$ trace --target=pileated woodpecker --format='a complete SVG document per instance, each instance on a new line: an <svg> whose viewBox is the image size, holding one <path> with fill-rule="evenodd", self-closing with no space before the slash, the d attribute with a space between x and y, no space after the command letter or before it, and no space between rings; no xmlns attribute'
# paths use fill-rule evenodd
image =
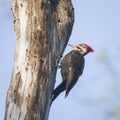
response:
<svg viewBox="0 0 120 120"><path fill-rule="evenodd" d="M63 81L62 82L53 92L52 95L52 102L54 101L59 94L65 90L65 97L67 97L70 91L76 83L77 82L80 75L82 75L82 74L84 67L84 55L85 55L90 52L93 52L94 51L91 47L86 44L82 44L74 45L69 44L69 46L70 46L75 50L73 50L70 52L65 56L64 57L61 64L61 73Z"/></svg>

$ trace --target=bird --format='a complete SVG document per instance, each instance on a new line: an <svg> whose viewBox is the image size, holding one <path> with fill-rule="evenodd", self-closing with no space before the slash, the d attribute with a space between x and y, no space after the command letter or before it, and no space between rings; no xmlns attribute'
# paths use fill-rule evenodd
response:
<svg viewBox="0 0 120 120"><path fill-rule="evenodd" d="M63 57L61 64L61 68L62 82L58 85L59 86L55 88L52 93L52 103L58 96L58 95L64 91L65 91L65 99L69 94L69 93L76 83L81 75L82 75L84 68L85 61L84 56L89 53L94 51L89 45L85 44L80 44L76 45L68 44L70 46L74 49L68 53L68 54Z"/></svg>

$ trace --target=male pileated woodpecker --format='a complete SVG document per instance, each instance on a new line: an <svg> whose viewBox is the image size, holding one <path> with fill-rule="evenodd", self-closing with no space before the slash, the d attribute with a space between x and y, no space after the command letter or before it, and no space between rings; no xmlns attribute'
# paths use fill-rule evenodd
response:
<svg viewBox="0 0 120 120"><path fill-rule="evenodd" d="M54 101L59 94L65 90L65 97L68 96L68 95L70 91L76 83L77 82L79 77L82 73L84 68L84 55L85 55L90 52L93 52L94 51L91 47L86 44L79 44L75 46L75 45L68 44L70 45L68 46L70 46L75 50L73 50L66 55L63 59L61 65L61 72L63 81L62 82L53 92L52 95L52 102Z"/></svg>

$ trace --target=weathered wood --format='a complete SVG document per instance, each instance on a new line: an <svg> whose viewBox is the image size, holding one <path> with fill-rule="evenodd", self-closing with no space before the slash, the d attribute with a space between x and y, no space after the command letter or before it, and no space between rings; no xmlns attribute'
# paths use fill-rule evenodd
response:
<svg viewBox="0 0 120 120"><path fill-rule="evenodd" d="M61 58L62 54L69 39L71 33L74 20L74 14L72 5L70 0L12 0L12 8L14 23L14 27L16 34L16 46L14 62L14 68L10 85L7 95L6 103L5 120L48 120L49 110L50 110L51 94L54 86L57 68L56 61Z"/></svg>

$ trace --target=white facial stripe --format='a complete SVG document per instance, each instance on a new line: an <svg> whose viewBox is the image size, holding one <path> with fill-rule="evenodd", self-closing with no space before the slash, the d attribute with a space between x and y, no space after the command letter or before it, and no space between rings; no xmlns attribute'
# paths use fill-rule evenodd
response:
<svg viewBox="0 0 120 120"><path fill-rule="evenodd" d="M78 47L77 47L81 54L83 54L87 53L87 49L86 46L79 44Z"/></svg>

